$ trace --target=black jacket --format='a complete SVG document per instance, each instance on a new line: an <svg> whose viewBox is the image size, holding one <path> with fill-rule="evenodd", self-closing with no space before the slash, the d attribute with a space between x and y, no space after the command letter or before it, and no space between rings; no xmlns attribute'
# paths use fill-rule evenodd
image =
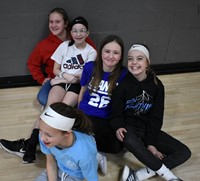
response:
<svg viewBox="0 0 200 181"><path fill-rule="evenodd" d="M151 72L148 74L146 79L140 82L129 72L118 86L114 91L112 97L112 104L111 125L115 132L118 128L123 128L127 125L132 126L136 128L143 129L145 130L145 134L144 138L145 144L150 145L154 145L156 138L158 134L161 129L163 123L164 105L164 87L161 81L156 77Z"/></svg>

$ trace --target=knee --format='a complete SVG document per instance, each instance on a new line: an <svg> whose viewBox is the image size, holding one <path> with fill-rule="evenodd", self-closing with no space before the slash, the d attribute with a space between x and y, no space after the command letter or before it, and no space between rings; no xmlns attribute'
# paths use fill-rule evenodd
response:
<svg viewBox="0 0 200 181"><path fill-rule="evenodd" d="M134 147L135 148L139 147L137 145L137 141L135 140L133 140L133 138L129 136L125 136L123 143L125 148L127 148L129 151L129 149Z"/></svg>
<svg viewBox="0 0 200 181"><path fill-rule="evenodd" d="M127 150L135 155L142 153L140 152L146 149L145 145L144 144L141 139L133 135L134 134L128 135L129 134L125 135L123 143L125 148L127 148Z"/></svg>
<svg viewBox="0 0 200 181"><path fill-rule="evenodd" d="M39 92L37 95L37 99L39 103L43 106L45 106L47 102L47 101L45 97L46 96L44 96Z"/></svg>
<svg viewBox="0 0 200 181"><path fill-rule="evenodd" d="M131 142L131 139L127 136L126 135L123 141L125 147L126 147L131 144L132 140Z"/></svg>
<svg viewBox="0 0 200 181"><path fill-rule="evenodd" d="M46 106L47 101L49 92L51 88L51 86L50 81L47 81L41 88L38 93L37 96L37 98L40 104L44 106Z"/></svg>
<svg viewBox="0 0 200 181"><path fill-rule="evenodd" d="M181 149L179 151L180 157L179 157L182 163L188 160L191 156L191 154L192 154L190 149L185 145L183 145Z"/></svg>
<svg viewBox="0 0 200 181"><path fill-rule="evenodd" d="M192 154L190 149L185 145L184 152L184 156L187 161L191 156Z"/></svg>
<svg viewBox="0 0 200 181"><path fill-rule="evenodd" d="M119 143L115 143L109 144L111 143L107 144L98 144L97 142L97 147L98 151L107 153L116 154L120 153L123 148L123 145L120 141Z"/></svg>
<svg viewBox="0 0 200 181"><path fill-rule="evenodd" d="M117 154L121 152L123 148L123 144L119 144L115 146L116 147L112 149L111 152L111 153L116 154Z"/></svg>

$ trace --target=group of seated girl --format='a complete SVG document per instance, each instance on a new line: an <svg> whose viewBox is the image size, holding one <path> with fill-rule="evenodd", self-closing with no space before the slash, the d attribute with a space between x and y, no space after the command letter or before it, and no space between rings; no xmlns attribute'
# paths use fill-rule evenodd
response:
<svg viewBox="0 0 200 181"><path fill-rule="evenodd" d="M68 20L67 13L61 8L55 8L49 14L49 28L51 32L48 38L40 42L31 55L28 64L30 70L34 70L32 74L35 79L43 85L38 95L38 100L44 107L42 114L38 117L31 135L27 140L23 139L12 141L1 139L0 144L6 151L10 152L22 157L23 163L32 163L36 161L36 149L39 142L41 150L46 156L46 170L35 181L52 180L74 180L79 181L85 179L89 181L98 181L98 166L104 176L107 172L107 164L106 153L119 153L124 147L135 156L145 167L136 171L126 165L123 170L121 178L122 181L142 181L157 175L168 181L182 181L171 170L189 159L191 153L188 147L176 139L161 130L163 124L164 102L164 86L161 81L150 68L150 56L149 49L146 45L135 43L131 46L125 59L128 67L123 67L124 53L124 44L121 38L116 35L109 35L104 38L100 44L98 52L89 37L88 21L85 18L80 16L74 19L70 24L70 31L68 28ZM42 61L46 61L46 72L48 76L46 79L42 74L37 74L37 69L32 67L39 67ZM42 56L42 50L46 54L46 60L40 60ZM39 56L40 62L34 59ZM49 48L48 53L44 51ZM47 43L48 47L44 47Z"/></svg>

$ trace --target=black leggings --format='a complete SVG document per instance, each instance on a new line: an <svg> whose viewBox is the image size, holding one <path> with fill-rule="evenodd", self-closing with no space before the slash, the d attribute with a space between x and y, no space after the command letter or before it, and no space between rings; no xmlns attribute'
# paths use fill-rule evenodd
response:
<svg viewBox="0 0 200 181"><path fill-rule="evenodd" d="M123 143L118 140L113 130L110 125L109 119L107 119L96 117L89 116L90 120L92 121L94 134L96 135L94 135L96 142L97 146L97 150L102 152L109 153L118 153L122 150L123 146Z"/></svg>
<svg viewBox="0 0 200 181"><path fill-rule="evenodd" d="M150 152L145 145L142 139L143 133L141 130L139 131L131 127L126 127L127 131L127 133L126 134L125 132L124 145L127 149L129 151L140 161L146 166L155 171L159 170L163 164L170 169L172 169L186 161L186 160L190 158L191 154L191 152L189 148L185 145L176 139L166 133L162 131L160 131L160 133L157 138L156 143L156 145L154 145L157 149L159 151L165 155L165 158L162 160L159 159Z"/></svg>

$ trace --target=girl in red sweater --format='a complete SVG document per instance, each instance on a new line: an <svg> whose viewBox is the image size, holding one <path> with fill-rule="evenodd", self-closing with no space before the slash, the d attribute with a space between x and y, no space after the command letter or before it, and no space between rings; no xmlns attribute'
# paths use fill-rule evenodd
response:
<svg viewBox="0 0 200 181"><path fill-rule="evenodd" d="M49 26L50 33L48 37L40 41L30 55L28 61L28 66L29 70L33 77L33 79L37 81L42 87L38 94L37 98L41 105L45 106L47 102L48 94L51 88L50 81L51 78L54 78L53 70L54 62L51 58L52 55L59 45L63 42L67 40L71 40L70 29L69 23L68 16L65 10L61 8L55 8L50 11L50 12L48 16ZM90 38L86 38L86 42L88 43L96 49L95 45L94 44Z"/></svg>

